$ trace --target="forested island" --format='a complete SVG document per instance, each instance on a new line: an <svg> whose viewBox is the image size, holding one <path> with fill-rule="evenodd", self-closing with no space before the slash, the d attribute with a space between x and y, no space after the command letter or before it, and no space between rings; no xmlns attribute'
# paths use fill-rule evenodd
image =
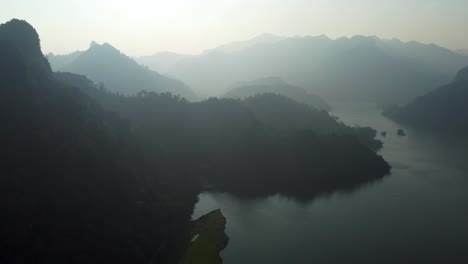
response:
<svg viewBox="0 0 468 264"><path fill-rule="evenodd" d="M84 76L67 73L54 73L41 51L39 37L34 28L25 21L13 20L0 26L0 119L2 123L0 156L4 164L0 169L0 202L4 211L0 226L0 246L5 253L0 263L177 263L186 251L191 239L191 216L198 193L207 187L239 194L260 195L279 193L309 198L321 193L337 190L346 190L382 177L390 172L390 167L375 151L382 143L374 139L376 131L370 128L353 128L342 123L328 113L279 95L263 94L241 100L211 98L195 103L171 94L142 91L134 95L116 94L104 86L95 84Z"/></svg>

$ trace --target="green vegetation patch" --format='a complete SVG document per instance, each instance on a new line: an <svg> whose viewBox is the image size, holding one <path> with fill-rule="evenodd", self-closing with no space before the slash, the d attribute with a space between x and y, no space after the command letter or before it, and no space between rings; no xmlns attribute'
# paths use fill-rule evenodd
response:
<svg viewBox="0 0 468 264"><path fill-rule="evenodd" d="M194 239L190 244L184 257L181 264L219 264L223 262L219 254L227 245L229 239L225 232L226 219L219 208L203 216L193 222L192 236Z"/></svg>

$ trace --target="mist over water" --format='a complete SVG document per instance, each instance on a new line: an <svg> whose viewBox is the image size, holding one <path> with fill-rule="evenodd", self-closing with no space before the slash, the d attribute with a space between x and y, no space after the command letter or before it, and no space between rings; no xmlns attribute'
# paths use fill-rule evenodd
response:
<svg viewBox="0 0 468 264"><path fill-rule="evenodd" d="M221 208L227 219L227 233L230 238L230 244L222 253L224 263L231 264L244 263L465 263L467 260L464 247L468 241L468 216L467 193L468 183L466 157L466 145L432 136L420 131L407 130L407 137L398 136L396 132L400 126L382 116L374 104L341 104L333 104L334 114L347 123L357 125L369 125L380 131L386 131L388 136L380 138L384 141L384 147L380 152L392 166L391 176L363 187L351 193L335 193L317 198L305 203L279 195L252 200L244 199L225 193L202 193L193 216L195 218L213 208Z"/></svg>

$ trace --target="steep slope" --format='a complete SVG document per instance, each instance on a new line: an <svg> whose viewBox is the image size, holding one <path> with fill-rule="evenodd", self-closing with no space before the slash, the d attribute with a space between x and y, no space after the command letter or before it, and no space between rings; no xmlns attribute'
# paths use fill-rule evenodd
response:
<svg viewBox="0 0 468 264"><path fill-rule="evenodd" d="M327 111L331 109L329 105L321 98L311 93L300 87L291 85L286 83L281 78L273 77L250 81L237 84L229 91L223 97L230 98L238 98L242 99L248 97L254 96L258 94L271 93L285 96L296 101L297 102L306 104L316 108L316 109L323 110Z"/></svg>
<svg viewBox="0 0 468 264"><path fill-rule="evenodd" d="M0 38L3 49L1 51L5 57L10 59L9 62L13 65L17 65L17 67L22 67L22 69L17 68L15 73L13 66L10 70L6 60L2 61L2 73L9 71L14 75L19 74L23 75L23 79L27 77L31 80L38 81L43 79L47 79L50 75L51 69L49 64L42 54L38 35L34 28L24 21L14 19L9 22L1 25L0 30ZM5 77L9 78L6 74Z"/></svg>
<svg viewBox="0 0 468 264"><path fill-rule="evenodd" d="M89 49L83 52L75 59L70 63L57 70L86 75L92 80L97 83L102 83L111 90L120 93L127 95L134 94L142 90L158 92L169 92L186 98L192 100L196 98L195 94L192 92L188 86L181 82L162 75L148 69L140 65L107 43L102 45L92 42Z"/></svg>
<svg viewBox="0 0 468 264"><path fill-rule="evenodd" d="M254 45L234 52L211 52L183 60L169 68L168 74L182 80L190 85L194 90L203 95L223 95L230 85L239 81L256 79L268 76L277 76L294 85L305 87L311 91L327 99L339 99L369 101L381 103L404 103L450 80L449 70L462 67L468 63L468 58L438 46L382 40L375 37L363 37L343 38L332 40L323 35L316 37L300 37L288 38L272 43ZM443 67L437 65L443 61Z"/></svg>
<svg viewBox="0 0 468 264"><path fill-rule="evenodd" d="M76 88L56 81L50 68L40 49L38 34L26 21L13 20L0 26L0 121L3 125L0 134L0 158L2 162L0 169L0 205L2 212L0 223L0 263L100 263L108 261L115 263L176 263L189 238L190 217L196 198L196 190L179 192L183 183L178 182L175 190L167 182L160 188L160 173L144 162L141 156L147 154L136 142L127 123L114 114L103 111L97 103ZM178 202L164 204L165 199ZM156 253L154 249L163 249Z"/></svg>
<svg viewBox="0 0 468 264"><path fill-rule="evenodd" d="M415 126L429 129L448 134L457 134L465 136L468 131L468 66L458 72L454 80L449 84L442 86L435 90L425 95L418 98L401 108L386 109L385 114L399 121Z"/></svg>

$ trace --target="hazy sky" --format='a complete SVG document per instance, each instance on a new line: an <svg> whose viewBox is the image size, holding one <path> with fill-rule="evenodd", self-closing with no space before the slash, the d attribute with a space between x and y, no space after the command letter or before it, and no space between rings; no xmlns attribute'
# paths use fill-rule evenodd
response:
<svg viewBox="0 0 468 264"><path fill-rule="evenodd" d="M453 49L468 48L468 0L130 0L0 0L0 22L3 23L12 18L25 19L37 29L41 37L44 52L64 53L86 49L92 40L110 43L129 55L143 55L152 54L158 51L167 50L183 53L196 53L229 42L251 38L262 33L270 33L284 36L325 34L333 38L341 36L366 35L375 35L385 38L398 38L405 41L414 40L426 43L434 43Z"/></svg>

